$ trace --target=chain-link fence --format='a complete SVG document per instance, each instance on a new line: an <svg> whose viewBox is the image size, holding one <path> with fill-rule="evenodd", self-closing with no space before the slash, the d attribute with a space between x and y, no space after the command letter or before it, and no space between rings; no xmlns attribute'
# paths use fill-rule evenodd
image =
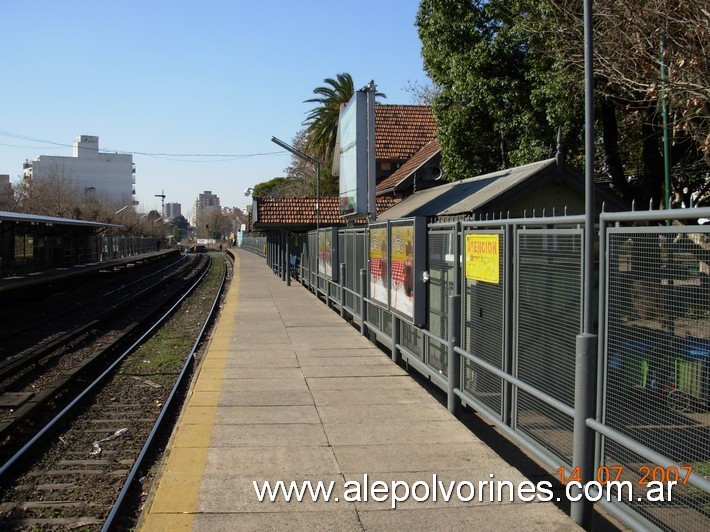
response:
<svg viewBox="0 0 710 532"><path fill-rule="evenodd" d="M710 385L710 290L709 277L710 241L706 227L688 226L616 227L608 228L606 236L608 279L606 283L607 306L605 359L601 400L604 424L674 463L670 465L648 459L642 450L610 439L605 441L601 451L601 464L636 485L647 486L649 481L679 481L673 492L672 508L637 500L627 503L632 511L664 529L687 530L706 529L710 518L710 495L687 481L691 470L706 478L710 473L710 409L708 392Z"/></svg>
<svg viewBox="0 0 710 532"><path fill-rule="evenodd" d="M361 328L390 349L395 360L400 356L449 394L471 406L555 472L575 470L575 416L577 342L583 330L583 311L588 304L598 317L596 416L582 421L595 432L593 477L583 482L630 481L634 488L633 501L599 503L633 526L671 530L705 530L710 516L710 331L710 226L664 224L666 217L710 216L710 209L696 209L691 213L679 211L601 215L598 263L583 264L584 217L567 217L430 224L427 229L425 270L413 273L426 278L426 325L420 327L390 311L387 305L368 296L370 246L368 229L341 229L336 236L341 275L335 280L319 266L317 233L310 232L301 250L302 283L340 309L342 315L361 321ZM654 503L642 498L651 481L676 482L672 499ZM583 301L584 268L593 268L597 293L592 301ZM474 266L477 247L496 250L487 256L483 275ZM284 256L274 238L266 257L272 268Z"/></svg>

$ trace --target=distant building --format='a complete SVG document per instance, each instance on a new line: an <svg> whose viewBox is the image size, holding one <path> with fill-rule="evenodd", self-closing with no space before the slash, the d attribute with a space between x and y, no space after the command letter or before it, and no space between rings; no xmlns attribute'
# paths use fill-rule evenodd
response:
<svg viewBox="0 0 710 532"><path fill-rule="evenodd" d="M166 220L167 220L181 216L181 203L165 203L165 211L164 215Z"/></svg>
<svg viewBox="0 0 710 532"><path fill-rule="evenodd" d="M220 210L220 201L218 196L210 191L205 191L198 195L195 201L194 207L192 211L192 217L190 221L191 225L197 227L200 219L211 210Z"/></svg>
<svg viewBox="0 0 710 532"><path fill-rule="evenodd" d="M0 211L4 210L8 210L11 203L13 192L12 186L10 182L10 176L6 174L0 174Z"/></svg>
<svg viewBox="0 0 710 532"><path fill-rule="evenodd" d="M75 139L72 157L41 155L24 164L22 177L26 180L55 179L63 179L76 184L87 198L110 202L115 205L137 205L135 198L135 169L131 154L105 153L99 152L99 136L81 135Z"/></svg>

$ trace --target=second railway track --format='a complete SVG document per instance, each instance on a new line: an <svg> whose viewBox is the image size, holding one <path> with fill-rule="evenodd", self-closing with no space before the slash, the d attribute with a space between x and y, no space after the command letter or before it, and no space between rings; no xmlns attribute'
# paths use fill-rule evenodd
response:
<svg viewBox="0 0 710 532"><path fill-rule="evenodd" d="M163 416L163 408L178 375L184 373L185 361L194 347L195 328L203 329L209 312L205 307L209 302L213 311L216 307L203 292L185 300L167 323L173 323L162 329L150 342L132 346L129 351L137 350L117 365L114 373L79 401L71 401L70 397L79 390L79 386L62 401L55 399L47 400L48 405L60 407L69 402L73 411L52 422L53 426L26 445L21 458L8 457L9 451L15 451L19 444L10 442L3 450L4 464L0 470L0 485L2 500L0 507L0 528L9 529L84 527L99 529L110 514L123 479L129 476L157 418ZM212 262L218 264L206 277L208 285L214 284L215 270L225 272L228 264L217 255L212 255ZM225 274L221 272L220 288L208 288L206 292L221 292ZM28 449L41 440L41 451ZM76 382L88 380L84 376Z"/></svg>

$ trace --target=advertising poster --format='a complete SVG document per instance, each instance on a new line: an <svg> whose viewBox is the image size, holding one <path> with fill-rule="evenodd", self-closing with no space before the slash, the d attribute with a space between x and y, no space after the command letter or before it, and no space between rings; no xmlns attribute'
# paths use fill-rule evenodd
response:
<svg viewBox="0 0 710 532"><path fill-rule="evenodd" d="M332 278L332 233L330 230L318 231L318 270L319 274L325 276L330 279Z"/></svg>
<svg viewBox="0 0 710 532"><path fill-rule="evenodd" d="M465 273L467 279L497 284L499 283L500 275L499 238L499 234L466 234Z"/></svg>
<svg viewBox="0 0 710 532"><path fill-rule="evenodd" d="M370 269L369 294L370 298L384 305L388 305L389 270L388 265L387 234L387 224L382 225L370 225L370 234L369 269Z"/></svg>
<svg viewBox="0 0 710 532"><path fill-rule="evenodd" d="M414 280L413 276L414 262L414 223L391 225L390 258L391 272L390 301L393 309L412 319L414 314Z"/></svg>

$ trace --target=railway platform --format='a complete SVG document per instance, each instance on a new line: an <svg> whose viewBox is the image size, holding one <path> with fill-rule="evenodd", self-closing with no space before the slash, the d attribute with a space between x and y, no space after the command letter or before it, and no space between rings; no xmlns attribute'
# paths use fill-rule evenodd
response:
<svg viewBox="0 0 710 532"><path fill-rule="evenodd" d="M237 249L233 279L223 309L139 521L140 531L172 530L505 530L576 530L578 525L552 502L502 501L492 500L485 487L504 480L516 487L527 479L454 416L401 367L297 282L289 286L271 272L260 256ZM268 480L274 489L278 481L301 487L321 481L324 487L333 486L328 502L322 492L315 502L308 491L302 501L287 501L281 492L273 502L267 498L260 502L255 485L261 491Z"/></svg>
<svg viewBox="0 0 710 532"><path fill-rule="evenodd" d="M41 270L15 274L0 278L0 294L41 286L49 283L71 279L103 270L108 270L116 268L125 268L129 266L162 258L168 255L180 253L177 248L169 248L158 251L148 252L110 260L85 263L62 267L50 268Z"/></svg>

